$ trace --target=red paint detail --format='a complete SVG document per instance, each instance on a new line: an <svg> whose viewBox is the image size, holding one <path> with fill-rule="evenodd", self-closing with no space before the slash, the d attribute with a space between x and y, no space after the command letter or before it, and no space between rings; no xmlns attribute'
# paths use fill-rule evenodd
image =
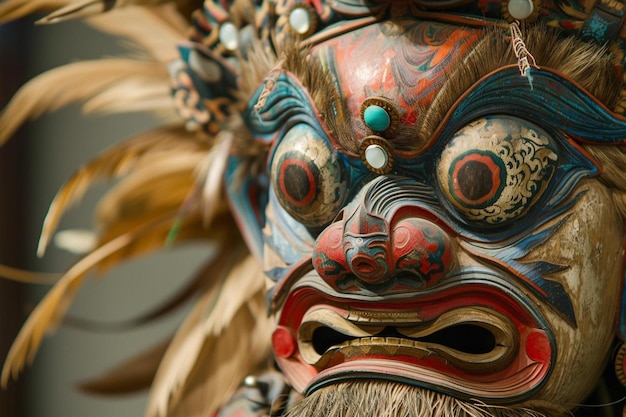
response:
<svg viewBox="0 0 626 417"><path fill-rule="evenodd" d="M345 351L337 351L323 367L315 368L305 362L297 350L290 358L277 358L278 363L288 379L298 391L305 390L308 385L322 379L327 380L363 372L372 372L376 374L396 376L422 382L425 375L429 381L458 388L474 396L489 398L508 398L517 396L536 388L548 374L551 364L552 349L546 331L541 328L530 313L506 292L487 284L466 283L451 288L410 298L381 301L370 301L345 298L322 293L310 287L298 288L288 296L279 319L280 325L297 331L305 314L313 309L324 309L331 310L344 317L350 317L351 311L414 312L422 323L435 320L443 314L460 306L484 308L503 314L511 320L520 334L521 348L515 358L507 367L489 372L475 373L458 368L440 355L428 355L422 358L407 355L351 353L345 356Z"/></svg>
<svg viewBox="0 0 626 417"><path fill-rule="evenodd" d="M272 335L272 342L273 348L275 353L278 357L287 359L293 355L296 350L296 341L292 333L288 328L283 326L279 326Z"/></svg>
<svg viewBox="0 0 626 417"><path fill-rule="evenodd" d="M343 274L349 270L344 252L343 237L343 223L335 223L322 232L318 237L312 257L313 265L318 274L324 279L332 285L336 279L340 278Z"/></svg>
<svg viewBox="0 0 626 417"><path fill-rule="evenodd" d="M405 248L410 244L411 240L411 230L407 227L402 225L398 225L393 229L394 245L395 250L401 250Z"/></svg>
<svg viewBox="0 0 626 417"><path fill-rule="evenodd" d="M526 352L529 358L535 362L546 363L550 361L551 353L550 343L547 336L543 331L539 330L535 330L528 334L526 341Z"/></svg>
<svg viewBox="0 0 626 417"><path fill-rule="evenodd" d="M324 9L323 10L323 5L322 5L320 0L310 0L308 3L314 6L315 9L318 14L322 14Z"/></svg>
<svg viewBox="0 0 626 417"><path fill-rule="evenodd" d="M340 224L336 224L329 229L326 235L325 241L328 248L335 249L341 248L343 241L343 232L342 228Z"/></svg>
<svg viewBox="0 0 626 417"><path fill-rule="evenodd" d="M340 95L345 98L347 107L352 115L354 132L359 132L361 120L359 116L361 103L372 93L391 99L397 105L401 125L412 126L419 117L416 109L428 107L440 88L445 79L446 69L450 67L455 58L463 56L482 36L481 30L460 29L456 26L422 21L406 23L398 18L399 30L390 31L384 30L384 24L372 24L333 38L316 46L316 50L322 55L332 57L340 91Z"/></svg>
<svg viewBox="0 0 626 417"><path fill-rule="evenodd" d="M432 286L445 276L452 264L453 257L451 241L447 234L432 222L418 218L406 218L396 223L392 231L393 263L399 271L418 272L426 281L426 286Z"/></svg>
<svg viewBox="0 0 626 417"><path fill-rule="evenodd" d="M415 110L412 109L407 112L405 116L401 118L401 122L406 125L413 125L417 122L418 118L417 114Z"/></svg>

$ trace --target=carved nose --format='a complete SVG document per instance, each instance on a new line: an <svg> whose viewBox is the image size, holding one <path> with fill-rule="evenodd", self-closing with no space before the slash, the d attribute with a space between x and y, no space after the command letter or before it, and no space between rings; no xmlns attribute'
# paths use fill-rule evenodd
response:
<svg viewBox="0 0 626 417"><path fill-rule="evenodd" d="M447 233L430 221L419 217L404 217L400 219L386 219L368 212L362 206L352 212L350 216L331 225L321 233L317 239L313 255L313 264L319 275L334 288L341 291L348 291L356 289L385 290L425 289L434 285L444 277L453 264L453 253L452 242Z"/></svg>

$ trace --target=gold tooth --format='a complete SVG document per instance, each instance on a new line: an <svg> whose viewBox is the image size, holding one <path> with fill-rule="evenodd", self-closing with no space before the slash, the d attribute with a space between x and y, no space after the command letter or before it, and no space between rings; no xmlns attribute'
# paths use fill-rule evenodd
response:
<svg viewBox="0 0 626 417"><path fill-rule="evenodd" d="M375 311L360 311L351 309L348 312L346 319L356 322L370 323L372 322L381 324L386 323L404 323L408 322L416 324L423 322L423 321L417 312L413 311L408 312L398 311L377 312Z"/></svg>
<svg viewBox="0 0 626 417"><path fill-rule="evenodd" d="M391 356L395 356L398 352L400 348L399 346L395 345L385 345L383 348L384 351Z"/></svg>
<svg viewBox="0 0 626 417"><path fill-rule="evenodd" d="M399 339L400 343L400 345L408 347L416 347L416 342L408 339Z"/></svg>
<svg viewBox="0 0 626 417"><path fill-rule="evenodd" d="M400 345L400 343L401 339L396 337L387 337L386 339L386 343L394 345Z"/></svg>
<svg viewBox="0 0 626 417"><path fill-rule="evenodd" d="M361 353L362 349L362 347L360 346L349 346L342 349L344 355L349 357Z"/></svg>

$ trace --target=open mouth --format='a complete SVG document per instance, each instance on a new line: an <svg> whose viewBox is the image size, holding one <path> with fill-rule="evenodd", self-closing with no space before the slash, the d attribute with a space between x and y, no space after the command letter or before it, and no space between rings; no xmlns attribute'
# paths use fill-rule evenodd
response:
<svg viewBox="0 0 626 417"><path fill-rule="evenodd" d="M319 308L306 312L298 331L298 346L303 360L317 368L323 368L338 362L375 355L394 357L414 358L421 360L432 355L439 356L459 369L471 373L480 373L497 371L509 365L519 348L519 337L513 323L502 314L480 308L459 308L444 313L434 320L426 322L419 319L416 314L406 313L381 312L374 314L370 312L350 310L347 318L334 309Z"/></svg>
<svg viewBox="0 0 626 417"><path fill-rule="evenodd" d="M474 398L504 404L528 398L542 386L550 372L555 353L552 333L533 303L515 294L505 281L500 281L491 276L488 283L466 280L463 285L452 285L437 291L405 297L348 297L318 285L293 287L280 313L278 326L273 336L273 345L277 362L296 390L305 394L338 381L362 378L400 381L464 398Z"/></svg>

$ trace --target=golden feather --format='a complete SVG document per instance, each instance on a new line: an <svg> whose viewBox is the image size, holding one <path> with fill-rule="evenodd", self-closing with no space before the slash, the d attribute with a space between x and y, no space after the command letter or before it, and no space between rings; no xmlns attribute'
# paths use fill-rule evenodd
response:
<svg viewBox="0 0 626 417"><path fill-rule="evenodd" d="M73 1L39 20L38 23L43 24L52 24L73 19L82 18L110 11L110 10L134 5L153 5L167 2L168 0L116 0L112 1L104 0L80 0Z"/></svg>
<svg viewBox="0 0 626 417"><path fill-rule="evenodd" d="M101 322L74 317L68 315L63 322L75 327L89 329L97 331L117 331L126 330L146 324L164 317L180 307L193 297L203 293L213 285L213 271L219 267L221 258L228 255L233 248L239 244L237 239L233 240L231 233L210 233L211 243L208 247L209 259L187 284L151 310L131 319L113 322ZM227 227L220 227L221 232L231 229Z"/></svg>
<svg viewBox="0 0 626 417"><path fill-rule="evenodd" d="M202 162L198 169L198 176L203 184L202 187L202 201L204 205L204 219L207 224L219 207L218 202L223 201L221 195L223 188L223 179L234 138L233 132L227 131L221 131L216 138L216 142L211 151Z"/></svg>
<svg viewBox="0 0 626 417"><path fill-rule="evenodd" d="M215 286L201 298L178 331L160 366L154 381L147 409L147 417L187 415L192 416L209 415L231 395L246 374L266 359L269 349L270 321L265 314L264 291L264 279L256 261L249 254L242 262L241 257L243 244L238 251L232 250L230 258L222 260L223 266L214 277Z"/></svg>
<svg viewBox="0 0 626 417"><path fill-rule="evenodd" d="M88 114L103 114L137 112L149 112L158 115L160 119L176 121L180 119L172 101L170 88L165 79L165 74L161 74L157 77L124 80L96 95L84 103L83 107L83 111Z"/></svg>
<svg viewBox="0 0 626 417"><path fill-rule="evenodd" d="M70 64L48 71L31 80L20 89L0 115L0 145L4 143L24 121L35 118L46 112L55 110L74 102L85 100L122 81L137 77L142 77L148 74L165 74L165 69L152 62L123 59L104 59Z"/></svg>
<svg viewBox="0 0 626 417"><path fill-rule="evenodd" d="M200 153L189 154L165 152L160 155L149 155L157 159L148 166L138 167L105 195L98 205L97 212L97 223L114 223L119 219L139 213L153 212L164 208L168 210L178 208L187 195L195 182L193 174L194 168L203 160L204 155Z"/></svg>
<svg viewBox="0 0 626 417"><path fill-rule="evenodd" d="M167 181L159 181L160 186L156 183L152 185L132 187L124 187L127 192L123 195L118 193L106 196L113 208L99 219L99 243L103 244L147 223L151 223L160 217L167 216L169 220L142 236L141 240L135 241L122 251L108 258L98 266L102 268L115 264L128 257L164 247L171 229L178 218L181 199L185 196L184 189L187 185L176 178L177 174L172 174L172 178L167 178ZM195 207L193 211L187 213L180 223L180 229L175 243L180 243L190 240L219 240L220 228L210 228L204 227L199 207ZM226 213L219 221L230 224L230 214ZM183 192L163 192L164 189L171 190L177 190L168 186L181 187Z"/></svg>
<svg viewBox="0 0 626 417"><path fill-rule="evenodd" d="M18 19L39 11L46 10L53 10L66 5L73 0L6 0L0 3L0 24Z"/></svg>
<svg viewBox="0 0 626 417"><path fill-rule="evenodd" d="M130 393L149 388L162 358L171 340L170 338L126 360L99 376L80 384L79 388L83 391L91 393L109 395ZM212 277L210 273L224 253L220 252L212 257L212 258L181 292L153 311L129 322L125 322L121 326L116 323L113 327L117 329L127 328L147 323L168 313L195 294L201 291L208 286ZM219 248L229 250L228 245L220 245Z"/></svg>
<svg viewBox="0 0 626 417"><path fill-rule="evenodd" d="M13 344L5 361L0 378L0 386L6 387L11 376L16 377L26 364L32 362L44 335L53 331L66 312L73 297L81 285L88 273L98 267L111 263L111 259L124 260L159 246L162 248L165 234L162 230L168 227L176 216L178 210L174 210L159 217L139 224L135 223L135 228L103 243L72 266L59 280L37 306L26 321ZM160 242L152 238L155 232L161 231Z"/></svg>
<svg viewBox="0 0 626 417"><path fill-rule="evenodd" d="M137 46L155 60L162 62L167 62L178 57L177 45L187 37L188 23L186 19L178 13L174 4L166 4L156 7L130 7L95 16L87 19L87 23L98 30L128 41Z"/></svg>
<svg viewBox="0 0 626 417"><path fill-rule="evenodd" d="M272 330L271 320L266 317L264 290L260 290L248 303L238 310L222 333L215 337L210 341L206 341L177 401L172 403L168 417L201 417L213 414L230 399L245 377L268 362L270 350L270 337Z"/></svg>
<svg viewBox="0 0 626 417"><path fill-rule="evenodd" d="M26 321L10 349L4 364L0 378L0 386L6 387L11 377L16 377L26 364L32 362L44 335L52 331L67 309L71 299L80 286L88 271L92 269L97 263L124 247L137 237L129 233L111 241L87 255L73 266L54 286L37 306Z"/></svg>
<svg viewBox="0 0 626 417"><path fill-rule="evenodd" d="M41 235L39 240L38 255L42 256L64 212L73 205L80 201L86 191L97 181L114 179L125 175L149 154L169 152L174 153L207 150L209 146L206 140L199 139L195 135L188 132L181 126L170 126L144 132L117 145L102 153L79 169L62 187L57 193L49 209L43 224Z"/></svg>
<svg viewBox="0 0 626 417"><path fill-rule="evenodd" d="M71 300L89 271L97 267L102 268L147 251L163 246L168 230L178 213L178 208L185 194L162 193L163 188L175 190L179 187L167 188L167 181L173 181L179 185L181 180L175 176L179 172L187 182L187 189L193 185L193 178L191 174L203 155L183 155L175 154L170 158L159 157L159 169L136 170L129 176L130 180L109 194L104 202L105 222L107 232L97 248L75 264L57 283L38 305L24 325L9 353L2 372L0 383L5 387L11 375L16 376L26 363L32 361L44 334L50 332L64 315ZM196 211L195 221L186 219L194 227L185 227L184 231L188 232L195 237L216 235L222 228L218 227L210 231L202 227L201 216Z"/></svg>

